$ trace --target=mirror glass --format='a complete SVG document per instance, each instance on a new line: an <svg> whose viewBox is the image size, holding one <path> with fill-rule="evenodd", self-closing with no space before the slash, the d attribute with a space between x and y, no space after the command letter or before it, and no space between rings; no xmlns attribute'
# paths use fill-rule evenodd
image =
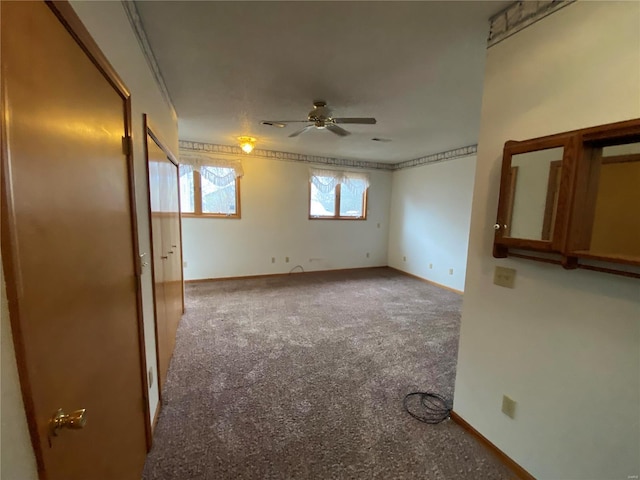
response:
<svg viewBox="0 0 640 480"><path fill-rule="evenodd" d="M551 240L554 226L557 207L563 153L564 147L558 147L513 155L511 159L510 199L508 211L505 220L506 227L502 235L507 237L536 240Z"/></svg>
<svg viewBox="0 0 640 480"><path fill-rule="evenodd" d="M601 162L596 199L592 233L590 245L590 253L608 256L614 256L640 258L640 143L628 143L630 144L608 146L603 148L601 154Z"/></svg>

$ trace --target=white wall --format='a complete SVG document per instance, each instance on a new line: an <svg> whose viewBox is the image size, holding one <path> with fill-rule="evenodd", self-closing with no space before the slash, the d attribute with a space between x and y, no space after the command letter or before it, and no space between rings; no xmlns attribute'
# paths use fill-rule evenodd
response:
<svg viewBox="0 0 640 480"><path fill-rule="evenodd" d="M177 119L162 97L136 39L121 2L95 2L71 1L73 8L131 92L132 100L132 121L134 148L134 169L136 185L136 197L140 247L141 252L150 252L146 167L143 147L144 137L141 114L148 113L155 129L173 152L177 154ZM24 409L19 393L18 379L14 359L8 312L3 301L2 308L2 413L2 478L26 480L36 478L34 460L24 418ZM156 379L155 337L151 274L148 268L142 275L143 291L143 308L147 367L153 369ZM157 381L149 390L150 402L150 416L154 415L158 402ZM3 280L2 286L3 296L5 289Z"/></svg>
<svg viewBox="0 0 640 480"><path fill-rule="evenodd" d="M0 478L9 480L14 479L26 480L37 479L37 470L35 456L32 449L26 421L26 416L21 394L10 323L3 268L0 272L0 290L1 297L0 318L1 390L0 402L1 414L0 437Z"/></svg>
<svg viewBox="0 0 640 480"><path fill-rule="evenodd" d="M368 196L368 213L366 221L308 220L309 165L304 163L266 159L253 154L240 156L245 173L241 181L241 219L203 218L184 218L183 226L184 260L188 263L184 271L186 280L266 274L287 273L298 264L306 271L380 266L387 265L387 238L391 181L391 172L369 171L371 184ZM277 262L270 263L273 256ZM291 260L286 264L285 257Z"/></svg>
<svg viewBox="0 0 640 480"><path fill-rule="evenodd" d="M471 224L469 253L456 384L454 410L538 479L624 479L640 474L640 290L639 280L582 270L567 271L558 266L517 259L492 259L493 223L496 217L502 144L508 139L520 140L600 124L640 117L640 2L576 2L488 49ZM495 265L504 265L517 269L515 289L505 289L491 284ZM514 420L500 413L502 395L506 393L518 402Z"/></svg>
<svg viewBox="0 0 640 480"><path fill-rule="evenodd" d="M389 237L389 247L388 262L390 266L460 291L464 290L469 227L476 157L469 156L462 158L397 171L393 173ZM449 274L449 269L453 269L453 275Z"/></svg>

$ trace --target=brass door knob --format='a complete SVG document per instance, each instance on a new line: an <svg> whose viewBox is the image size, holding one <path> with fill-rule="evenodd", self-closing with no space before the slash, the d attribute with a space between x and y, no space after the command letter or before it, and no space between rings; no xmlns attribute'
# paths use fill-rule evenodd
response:
<svg viewBox="0 0 640 480"><path fill-rule="evenodd" d="M80 409L75 411L70 414L66 414L62 409L58 409L51 418L49 422L50 432L52 436L57 436L57 431L62 428L77 429L81 429L85 427L86 423L86 409Z"/></svg>

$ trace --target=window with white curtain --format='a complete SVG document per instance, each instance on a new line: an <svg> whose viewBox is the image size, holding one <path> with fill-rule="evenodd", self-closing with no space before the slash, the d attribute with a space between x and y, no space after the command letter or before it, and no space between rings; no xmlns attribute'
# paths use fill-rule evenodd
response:
<svg viewBox="0 0 640 480"><path fill-rule="evenodd" d="M240 218L240 188L239 181L243 173L242 167L239 161L217 160L204 155L186 154L180 154L180 179L181 209L182 215L191 216L218 217L223 218Z"/></svg>
<svg viewBox="0 0 640 480"><path fill-rule="evenodd" d="M369 177L368 173L338 171L319 169L310 169L310 190L309 219L334 219L365 220L367 211L367 196L369 185Z"/></svg>

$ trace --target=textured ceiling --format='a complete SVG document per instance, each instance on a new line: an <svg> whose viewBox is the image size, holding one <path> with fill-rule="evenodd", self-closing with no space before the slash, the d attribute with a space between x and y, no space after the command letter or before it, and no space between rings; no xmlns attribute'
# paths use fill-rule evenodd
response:
<svg viewBox="0 0 640 480"><path fill-rule="evenodd" d="M234 146L239 135L251 135L258 139L258 148L311 155L383 162L397 162L476 143L478 135L488 19L511 2L346 2L307 1L301 2L184 2L145 1L136 3L145 30L179 117L180 139ZM305 124L292 124L283 129L261 125L260 120L305 120L314 100L326 100L336 117L372 116L378 119L377 125L343 125L353 134L342 138L324 130L313 130L293 139L287 136ZM384 143L372 141L374 137L392 140Z"/></svg>

